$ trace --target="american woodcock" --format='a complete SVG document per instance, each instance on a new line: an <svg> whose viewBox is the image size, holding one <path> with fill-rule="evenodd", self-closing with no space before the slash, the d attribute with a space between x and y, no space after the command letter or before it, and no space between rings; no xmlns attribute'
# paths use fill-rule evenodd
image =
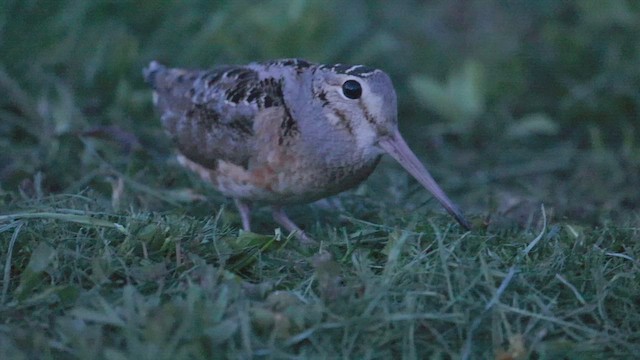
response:
<svg viewBox="0 0 640 360"><path fill-rule="evenodd" d="M285 205L310 202L342 192L360 183L370 175L385 152L392 156L420 183L435 196L447 211L466 229L470 227L459 209L446 195L410 149L398 131L396 95L390 77L383 71L360 65L329 65L315 64L299 59L285 59L240 66L221 66L208 71L168 68L154 61L144 71L145 80L155 89L154 102L160 111L163 126L176 143L180 153L177 158L181 164L193 171L223 194L234 199L240 213L244 230L250 231L250 205L255 202L271 205L274 220L290 232L295 232L301 241L310 240L282 209Z"/></svg>

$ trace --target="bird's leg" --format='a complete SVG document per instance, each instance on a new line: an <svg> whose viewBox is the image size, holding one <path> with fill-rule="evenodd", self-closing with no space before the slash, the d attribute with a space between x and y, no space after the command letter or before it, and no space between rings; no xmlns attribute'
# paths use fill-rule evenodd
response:
<svg viewBox="0 0 640 360"><path fill-rule="evenodd" d="M234 199L235 204L240 214L243 228L244 231L251 231L250 228L250 216L251 208L250 204L242 201L238 199Z"/></svg>
<svg viewBox="0 0 640 360"><path fill-rule="evenodd" d="M285 228L288 231L295 234L296 238L304 245L309 245L317 243L307 235L306 235L304 231L297 226L288 216L281 207L277 206L272 206L272 215L275 221Z"/></svg>

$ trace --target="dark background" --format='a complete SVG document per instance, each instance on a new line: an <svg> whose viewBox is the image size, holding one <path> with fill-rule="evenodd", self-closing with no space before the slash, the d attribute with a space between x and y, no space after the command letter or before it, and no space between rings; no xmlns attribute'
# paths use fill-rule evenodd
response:
<svg viewBox="0 0 640 360"><path fill-rule="evenodd" d="M300 57L320 63L361 63L384 69L392 76L399 96L400 123L408 141L452 197L470 212L486 219L502 214L519 222L544 204L558 217L591 223L623 218L638 205L640 78L640 3L633 1L501 1L481 0L384 2L380 1L143 1L4 1L0 16L0 184L6 205L21 197L92 189L97 197L111 195L110 175L113 171L162 190L183 183L184 176L164 167L172 150L151 107L150 92L141 78L141 69L153 58L175 67L208 67L287 57Z"/></svg>

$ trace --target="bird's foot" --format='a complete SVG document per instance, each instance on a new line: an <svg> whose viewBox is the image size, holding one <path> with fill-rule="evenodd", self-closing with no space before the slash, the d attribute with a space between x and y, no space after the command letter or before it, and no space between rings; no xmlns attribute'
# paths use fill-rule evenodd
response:
<svg viewBox="0 0 640 360"><path fill-rule="evenodd" d="M238 199L234 199L235 204L240 214L243 228L244 231L251 231L250 228L250 217L251 207L249 203L245 202L242 201Z"/></svg>
<svg viewBox="0 0 640 360"><path fill-rule="evenodd" d="M307 246L318 244L315 240L310 237L291 220L281 207L277 206L272 206L272 215L275 221L285 228L289 232L294 234L295 237L299 240L302 245Z"/></svg>

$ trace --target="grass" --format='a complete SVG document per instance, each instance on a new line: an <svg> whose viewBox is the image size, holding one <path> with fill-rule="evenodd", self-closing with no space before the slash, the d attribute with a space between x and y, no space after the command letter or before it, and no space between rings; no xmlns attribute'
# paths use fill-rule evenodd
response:
<svg viewBox="0 0 640 360"><path fill-rule="evenodd" d="M494 233L479 231L464 234L455 226L413 220L399 228L355 220L349 226L313 232L323 240L320 249L300 249L293 240L265 235L240 233L224 219L224 209L212 217L143 213L112 214L101 209L90 198L62 196L42 200L56 205L57 210L21 213L1 218L5 258L2 300L2 346L4 358L34 357L131 358L289 357L294 356L333 357L483 357L504 356L552 359L578 356L582 358L625 357L638 348L638 244L626 240L637 238L637 229L610 227L583 231L566 224L548 224L546 230Z"/></svg>
<svg viewBox="0 0 640 360"><path fill-rule="evenodd" d="M0 359L56 358L152 359L171 358L485 358L506 359L633 358L640 350L640 269L639 212L640 151L637 120L640 109L637 33L640 9L634 1L540 3L488 1L375 4L363 1L229 2L144 2L8 1L0 15L0 150ZM475 230L465 233L399 168L386 159L365 184L330 200L292 208L290 214L321 243L306 249L275 227L266 210L257 209L254 233L238 231L240 220L232 204L173 161L172 148L151 108L149 89L142 83L141 68L154 58L172 65L200 67L298 55L319 62L366 63L389 71L398 90L401 131L444 188L470 215Z"/></svg>

